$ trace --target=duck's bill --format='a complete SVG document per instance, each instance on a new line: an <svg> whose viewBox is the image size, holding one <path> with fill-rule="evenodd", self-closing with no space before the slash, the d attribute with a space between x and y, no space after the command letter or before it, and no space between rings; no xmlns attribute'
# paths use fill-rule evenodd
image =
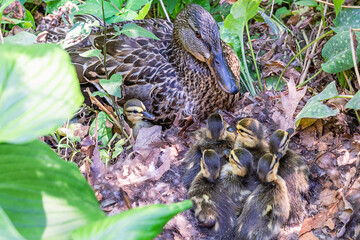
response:
<svg viewBox="0 0 360 240"><path fill-rule="evenodd" d="M156 117L152 114L146 111L143 111L142 114L143 114L143 118L144 118L148 120L154 120L155 118Z"/></svg>
<svg viewBox="0 0 360 240"><path fill-rule="evenodd" d="M211 56L207 61L209 67L216 78L219 85L222 89L224 91L230 94L235 94L239 92L239 84L236 78L230 68L225 58L224 57L222 52L213 52Z"/></svg>

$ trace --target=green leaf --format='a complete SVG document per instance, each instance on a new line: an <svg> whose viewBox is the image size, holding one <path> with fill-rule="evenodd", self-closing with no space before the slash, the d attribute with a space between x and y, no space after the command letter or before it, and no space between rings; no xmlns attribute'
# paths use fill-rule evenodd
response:
<svg viewBox="0 0 360 240"><path fill-rule="evenodd" d="M152 3L152 0L146 4L139 12L138 17L136 18L137 20L144 19L148 13Z"/></svg>
<svg viewBox="0 0 360 240"><path fill-rule="evenodd" d="M326 61L322 66L323 70L328 73L334 73L341 72L348 69L352 68L354 66L352 56L350 44L350 35L348 31L346 31L337 34L330 39L324 46L322 51L322 55ZM357 64L360 60L360 48L358 45L357 50ZM360 40L360 32L355 32L357 39Z"/></svg>
<svg viewBox="0 0 360 240"><path fill-rule="evenodd" d="M129 9L125 9L125 12L122 14L113 16L107 19L106 22L109 24L125 21L130 20L137 19L139 16L136 12Z"/></svg>
<svg viewBox="0 0 360 240"><path fill-rule="evenodd" d="M36 28L34 19L30 11L26 9L24 20L24 21L28 22L33 26L31 27L35 30Z"/></svg>
<svg viewBox="0 0 360 240"><path fill-rule="evenodd" d="M94 15L102 19L103 18L102 11L102 5L101 0L87 0L84 4L80 4L79 7L79 11L77 11L77 14L84 13L86 13ZM119 11L113 6L108 2L104 0L104 8L105 18L109 18L119 13Z"/></svg>
<svg viewBox="0 0 360 240"><path fill-rule="evenodd" d="M171 0L163 0L164 4L166 7L166 9L170 15L174 12L174 10L177 4L177 1Z"/></svg>
<svg viewBox="0 0 360 240"><path fill-rule="evenodd" d="M222 40L226 43L230 45L235 51L235 52L239 52L240 50L240 41L238 35L230 33L230 31L228 28L224 27L224 23L222 22L218 23L218 24L220 28L220 35Z"/></svg>
<svg viewBox="0 0 360 240"><path fill-rule="evenodd" d="M360 91L358 91L353 97L345 106L345 108L350 108L355 110L359 110L360 108Z"/></svg>
<svg viewBox="0 0 360 240"><path fill-rule="evenodd" d="M338 109L334 110L320 102L334 97L338 95L337 89L336 88L335 81L333 81L320 93L313 97L309 100L308 101L304 107L297 116L295 120L296 122L296 126L299 126L300 120L304 118L310 118L319 119L328 117L333 116L335 116L339 111Z"/></svg>
<svg viewBox="0 0 360 240"><path fill-rule="evenodd" d="M350 27L353 28L360 28L360 9L354 9L344 8L343 10L342 8L334 21L334 25L335 25L334 31L338 33L345 31L349 31Z"/></svg>
<svg viewBox="0 0 360 240"><path fill-rule="evenodd" d="M98 130L98 140L103 144L98 144L105 147L113 136L112 132L112 128L107 127L106 125L106 121L109 120L110 120L110 118L105 112L101 111L101 113L100 111L97 118ZM90 127L90 131L89 131L92 136L94 136L94 134L96 119L94 119Z"/></svg>
<svg viewBox="0 0 360 240"><path fill-rule="evenodd" d="M32 142L24 144L0 144L0 206L12 222L20 234L27 239L69 239L70 232L95 220L105 218L105 214L101 210L94 194L91 188L83 177L74 163L66 162L59 158L45 143L36 140Z"/></svg>
<svg viewBox="0 0 360 240"><path fill-rule="evenodd" d="M316 7L318 5L316 1L312 0L299 0L301 1L296 1L295 4L301 6L305 6Z"/></svg>
<svg viewBox="0 0 360 240"><path fill-rule="evenodd" d="M94 92L90 95L93 97L97 96L102 97L106 96L108 94L105 92L97 91L95 92Z"/></svg>
<svg viewBox="0 0 360 240"><path fill-rule="evenodd" d="M259 11L260 14L264 20L269 26L272 32L279 40L280 38L284 32L285 31L284 27L283 27L278 23L268 16L267 16L265 12L261 11Z"/></svg>
<svg viewBox="0 0 360 240"><path fill-rule="evenodd" d="M208 11L210 11L210 4L208 0L191 0L191 3L197 4L201 6Z"/></svg>
<svg viewBox="0 0 360 240"><path fill-rule="evenodd" d="M151 32L139 26L134 23L128 23L126 24L125 24L120 32L132 38L142 37L153 38L151 39L161 40L157 37Z"/></svg>
<svg viewBox="0 0 360 240"><path fill-rule="evenodd" d="M148 3L149 0L128 0L125 6L126 9L129 9L135 11L139 10L141 7Z"/></svg>
<svg viewBox="0 0 360 240"><path fill-rule="evenodd" d="M11 222L7 215L6 214L0 206L0 240L5 240L9 239L16 240L25 240L19 233Z"/></svg>
<svg viewBox="0 0 360 240"><path fill-rule="evenodd" d="M46 44L26 46L5 44L7 45L0 45L0 142L20 143L32 140L55 130L73 114L81 105L83 101L76 72L68 54L58 46L51 44Z"/></svg>
<svg viewBox="0 0 360 240"><path fill-rule="evenodd" d="M97 21L91 22L87 22L80 21L76 22L68 33L67 33L65 38L62 43L62 47L65 49L69 47L77 44L89 36L91 32L91 27L95 26L95 27L99 26L99 23ZM76 41L73 40L76 39Z"/></svg>
<svg viewBox="0 0 360 240"><path fill-rule="evenodd" d="M111 3L115 5L115 6L121 10L122 8L122 7L124 0L110 0Z"/></svg>
<svg viewBox="0 0 360 240"><path fill-rule="evenodd" d="M290 11L289 9L285 7L280 7L282 8L278 8L275 13L275 16L280 19L281 19L287 16L291 13L291 9Z"/></svg>
<svg viewBox="0 0 360 240"><path fill-rule="evenodd" d="M98 59L101 55L101 52L103 52L99 49L91 49L89 50L79 54L80 56L85 57L98 57Z"/></svg>
<svg viewBox="0 0 360 240"><path fill-rule="evenodd" d="M36 36L33 34L26 31L22 31L13 36L9 36L4 38L4 43L7 44L15 44L26 45L30 45L36 43Z"/></svg>
<svg viewBox="0 0 360 240"><path fill-rule="evenodd" d="M122 76L119 74L115 74L111 76L110 80L102 79L100 81L100 85L111 95L121 98L122 96L120 87L122 83Z"/></svg>
<svg viewBox="0 0 360 240"><path fill-rule="evenodd" d="M71 237L75 240L82 239L101 239L103 240L118 239L120 235L122 240L134 239L139 240L150 240L155 238L159 234L166 223L174 216L183 211L192 207L192 200L187 200L182 202L165 205L158 204L129 210L117 215L112 216L87 225L74 231Z"/></svg>
<svg viewBox="0 0 360 240"><path fill-rule="evenodd" d="M333 0L335 10L336 14L336 16L339 12L343 3L346 1L344 0Z"/></svg>

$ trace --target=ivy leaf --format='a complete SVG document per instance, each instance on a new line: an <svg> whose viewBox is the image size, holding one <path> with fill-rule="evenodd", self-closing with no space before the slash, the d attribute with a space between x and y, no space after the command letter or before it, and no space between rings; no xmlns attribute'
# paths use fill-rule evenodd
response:
<svg viewBox="0 0 360 240"><path fill-rule="evenodd" d="M121 91L120 87L122 83L122 76L119 74L113 74L109 80L103 79L100 80L100 85L111 95L121 98Z"/></svg>
<svg viewBox="0 0 360 240"><path fill-rule="evenodd" d="M338 109L334 110L320 102L329 99L338 95L337 89L336 88L335 81L333 81L320 93L313 97L309 100L308 101L304 107L297 116L295 120L296 122L296 126L300 126L300 120L306 118L319 119L328 117L333 116L335 116L339 111Z"/></svg>
<svg viewBox="0 0 360 240"><path fill-rule="evenodd" d="M73 232L72 237L74 240L83 239L93 240L98 239L108 240L112 239L117 240L121 235L123 240L124 239L150 240L155 238L159 234L166 223L174 216L183 211L192 207L192 200L187 200L182 202L165 205L158 204L139 208L131 209L117 215L111 216L105 219L101 219L95 222L78 229Z"/></svg>
<svg viewBox="0 0 360 240"><path fill-rule="evenodd" d="M350 44L350 35L348 31L343 32L339 33L332 37L324 46L322 51L322 55L326 61L322 66L323 70L328 73L334 73L341 72L348 69L352 68L354 66L352 56ZM356 51L357 55L357 64L360 60L360 47L358 46ZM357 39L360 39L360 32L355 32Z"/></svg>
<svg viewBox="0 0 360 240"><path fill-rule="evenodd" d="M343 8L343 10L342 8L334 21L334 25L335 25L334 31L338 33L345 31L349 32L350 27L353 28L360 28L360 9L355 9Z"/></svg>
<svg viewBox="0 0 360 240"><path fill-rule="evenodd" d="M79 5L79 11L77 11L77 14L84 13L86 13L94 15L102 19L103 18L102 11L102 5L101 0L88 0L84 3ZM106 1L104 1L104 10L105 18L109 18L119 13L119 11L113 6L112 6L110 2Z"/></svg>
<svg viewBox="0 0 360 240"><path fill-rule="evenodd" d="M64 122L81 106L83 99L75 69L71 62L69 55L61 47L51 44L36 44L28 46L4 44L6 45L0 45L0 142L20 143L32 140L56 130Z"/></svg>
<svg viewBox="0 0 360 240"><path fill-rule="evenodd" d="M358 91L353 97L345 106L345 108L350 108L356 110L360 110L360 91Z"/></svg>
<svg viewBox="0 0 360 240"><path fill-rule="evenodd" d="M0 144L0 193L0 206L11 221L19 233L26 239L69 239L71 232L75 229L96 220L101 219L106 217L100 207L93 191L79 171L78 167L73 163L67 162L59 158L57 154L44 143L36 140L25 144Z"/></svg>
<svg viewBox="0 0 360 240"><path fill-rule="evenodd" d="M129 9L133 11L137 11L138 10L143 6L148 3L149 0L128 0L125 6L126 9Z"/></svg>

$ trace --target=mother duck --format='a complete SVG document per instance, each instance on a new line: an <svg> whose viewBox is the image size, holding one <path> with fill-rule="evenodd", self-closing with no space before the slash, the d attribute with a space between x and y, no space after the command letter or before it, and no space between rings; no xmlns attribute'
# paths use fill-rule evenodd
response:
<svg viewBox="0 0 360 240"><path fill-rule="evenodd" d="M106 45L107 58L106 65L110 76L117 73L122 74L123 82L121 88L124 101L131 98L136 98L142 100L149 111L156 116L156 120L161 123L197 123L218 109L225 110L233 110L238 99L240 68L239 61L234 51L220 39L219 27L213 17L201 6L191 3L178 14L173 24L165 20L159 19L150 19L129 21L115 24L121 28L125 23L133 22L155 34L160 40L151 39L143 37L131 38L123 34L116 36L114 25L109 26ZM78 54L94 48L103 50L104 44L103 28L94 28L89 37L88 44L84 45L84 41L77 47L68 49L76 68L80 79L94 80L105 77L102 63L95 57L90 58L82 57ZM85 21L88 16L80 15L77 20Z"/></svg>

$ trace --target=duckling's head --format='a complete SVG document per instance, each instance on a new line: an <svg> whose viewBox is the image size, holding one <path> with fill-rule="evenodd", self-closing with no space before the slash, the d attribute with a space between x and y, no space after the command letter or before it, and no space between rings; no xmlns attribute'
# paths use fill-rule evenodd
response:
<svg viewBox="0 0 360 240"><path fill-rule="evenodd" d="M217 113L214 113L210 115L207 120L207 132L206 130L207 137L213 140L218 140L225 139L226 135L225 122L223 119L222 115Z"/></svg>
<svg viewBox="0 0 360 240"><path fill-rule="evenodd" d="M231 152L229 156L229 160L234 169L234 173L239 176L245 176L253 171L254 167L254 163L252 154L247 150L243 148L236 148L231 151Z"/></svg>
<svg viewBox="0 0 360 240"><path fill-rule="evenodd" d="M245 118L243 119L242 119L237 123L236 130L238 134L237 139L237 141L240 141L243 147L248 148L253 148L255 147L263 140L264 136L264 132L262 126L262 125L258 120L251 118Z"/></svg>
<svg viewBox="0 0 360 240"><path fill-rule="evenodd" d="M266 154L262 156L259 160L257 169L257 173L259 178L262 182L272 182L276 180L277 179L277 175L279 163L278 159L275 154L267 153Z"/></svg>
<svg viewBox="0 0 360 240"><path fill-rule="evenodd" d="M144 119L153 120L155 119L154 115L153 115L146 111L146 107L145 106L140 100L136 99L131 99L127 101L124 106L124 110L126 117L132 124L136 124L136 123L141 121Z"/></svg>
<svg viewBox="0 0 360 240"><path fill-rule="evenodd" d="M180 44L191 54L200 61L206 63L217 81L222 90L230 94L236 94L239 90L239 84L237 79L231 70L224 56L220 38L219 27L210 13L200 6L195 4L190 4L183 9L177 16L174 22L173 35L173 40Z"/></svg>
<svg viewBox="0 0 360 240"><path fill-rule="evenodd" d="M207 149L203 151L203 152L201 160L201 171L204 177L208 179L211 182L215 182L215 180L219 177L220 169L220 158L214 150L210 149Z"/></svg>
<svg viewBox="0 0 360 240"><path fill-rule="evenodd" d="M274 154L280 159L287 149L289 142L291 137L294 132L294 128L290 128L286 130L287 131L280 129L276 130L271 136L269 143L270 151L270 152Z"/></svg>

